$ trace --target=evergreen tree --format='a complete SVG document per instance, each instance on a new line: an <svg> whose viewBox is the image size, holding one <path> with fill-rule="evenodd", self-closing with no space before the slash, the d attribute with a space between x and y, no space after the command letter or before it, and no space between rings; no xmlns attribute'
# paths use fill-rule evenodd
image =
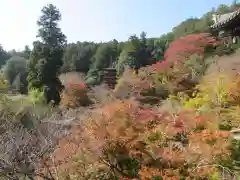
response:
<svg viewBox="0 0 240 180"><path fill-rule="evenodd" d="M66 36L62 33L60 28L58 27L58 23L61 19L61 15L58 9L52 4L48 4L47 6L43 7L42 11L42 15L37 23L39 29L37 37L41 40L34 42L33 50L31 54L29 65L29 73L28 78L29 84L29 88L46 88L45 95L47 102L54 100L55 103L58 104L60 100L60 91L62 90L62 86L60 81L58 77L60 69L63 63L62 61L63 53L64 48L66 44Z"/></svg>
<svg viewBox="0 0 240 180"><path fill-rule="evenodd" d="M29 59L30 57L31 51L28 45L26 45L23 52L24 58Z"/></svg>

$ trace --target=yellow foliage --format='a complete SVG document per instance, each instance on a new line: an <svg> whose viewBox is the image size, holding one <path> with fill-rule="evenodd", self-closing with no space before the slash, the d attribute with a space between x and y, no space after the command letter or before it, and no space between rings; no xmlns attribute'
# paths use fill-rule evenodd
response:
<svg viewBox="0 0 240 180"><path fill-rule="evenodd" d="M115 89L117 89L121 86L123 82L123 78L121 77L117 79L117 83L116 84Z"/></svg>
<svg viewBox="0 0 240 180"><path fill-rule="evenodd" d="M7 89L8 87L8 82L4 76L2 75L0 75L0 89Z"/></svg>
<svg viewBox="0 0 240 180"><path fill-rule="evenodd" d="M228 104L230 99L230 95L229 93L232 88L233 88L234 84L230 78L230 77L223 74L218 75L214 77L210 77L207 81L202 82L201 84L196 87L199 91L198 93L194 92L193 95L195 97L183 102L185 108L191 108L201 110L211 110L211 108L216 107L224 107Z"/></svg>
<svg viewBox="0 0 240 180"><path fill-rule="evenodd" d="M28 93L29 100L34 104L44 104L45 102L44 92L38 89L32 88Z"/></svg>
<svg viewBox="0 0 240 180"><path fill-rule="evenodd" d="M135 77L137 76L137 73L135 69L132 74L134 78Z"/></svg>

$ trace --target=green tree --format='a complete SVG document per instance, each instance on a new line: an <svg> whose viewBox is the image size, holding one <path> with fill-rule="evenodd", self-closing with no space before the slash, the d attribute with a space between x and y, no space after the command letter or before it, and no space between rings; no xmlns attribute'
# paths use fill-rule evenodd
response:
<svg viewBox="0 0 240 180"><path fill-rule="evenodd" d="M146 36L147 36L146 32L142 31L144 32L141 32L140 37L140 46L138 58L140 62L140 66L144 66L149 64L149 55L147 51L147 40Z"/></svg>
<svg viewBox="0 0 240 180"><path fill-rule="evenodd" d="M218 14L223 14L231 12L231 10L232 10L230 6L224 4L220 4L217 9Z"/></svg>
<svg viewBox="0 0 240 180"><path fill-rule="evenodd" d="M140 68L140 63L138 58L139 56L138 57L139 53L140 41L138 37L135 35L133 35L129 37L129 43L127 44L127 48L129 59L131 60L131 64L130 66L137 69Z"/></svg>
<svg viewBox="0 0 240 180"><path fill-rule="evenodd" d="M6 62L6 60L10 58L11 57L3 48L1 44L0 47L0 67L4 65Z"/></svg>
<svg viewBox="0 0 240 180"><path fill-rule="evenodd" d="M152 57L157 60L157 61L165 59L164 58L164 53L167 49L169 44L174 40L174 35L171 31L170 33L164 34L159 38L156 38L154 41L154 48L152 52Z"/></svg>
<svg viewBox="0 0 240 180"><path fill-rule="evenodd" d="M60 69L63 63L62 61L63 53L66 43L66 36L62 33L60 28L58 27L58 23L61 19L61 14L57 8L57 7L52 4L47 4L49 5L44 6L42 10L42 15L37 23L39 27L38 33L37 37L39 37L41 41L37 41L32 45L34 45L29 64L29 73L28 78L29 84L29 88L44 88L48 90L44 92L47 102L50 102L50 100L54 100L58 104L60 100L60 92L62 88L61 82L58 77Z"/></svg>
<svg viewBox="0 0 240 180"><path fill-rule="evenodd" d="M17 56L18 57L22 57L26 59L29 59L31 51L29 47L30 46L25 46L24 50L22 51L16 51L15 49L8 51L9 58L12 57Z"/></svg>
<svg viewBox="0 0 240 180"><path fill-rule="evenodd" d="M121 75L124 71L126 66L130 66L131 65L130 62L131 64L128 53L126 50L123 50L120 55L118 60L117 67L117 71L118 75Z"/></svg>
<svg viewBox="0 0 240 180"><path fill-rule="evenodd" d="M18 74L23 75L27 72L27 60L25 58L18 56L14 56L10 58L3 67L2 69L4 74L8 81L10 85L11 85L17 76Z"/></svg>
<svg viewBox="0 0 240 180"><path fill-rule="evenodd" d="M127 46L127 50L130 58L132 62L131 64L132 64L131 66L137 70L138 69L143 66L147 65L151 63L152 62L148 60L152 59L150 57L151 53L148 53L147 48L148 50L147 44L147 40L145 31L140 34L140 38L139 38L135 35L129 37L129 42Z"/></svg>
<svg viewBox="0 0 240 180"><path fill-rule="evenodd" d="M30 57L31 51L28 45L26 45L23 52L23 55L25 59L29 59Z"/></svg>
<svg viewBox="0 0 240 180"><path fill-rule="evenodd" d="M74 43L68 44L66 48L64 53L63 60L64 63L62 68L62 72L76 71L80 72L87 73L93 60L93 58L96 52L97 46L96 44L89 42L76 42L78 43Z"/></svg>
<svg viewBox="0 0 240 180"><path fill-rule="evenodd" d="M95 68L101 70L101 69L109 67L110 63L112 59L111 53L111 49L109 45L106 43L102 44L98 47L98 48L95 55Z"/></svg>

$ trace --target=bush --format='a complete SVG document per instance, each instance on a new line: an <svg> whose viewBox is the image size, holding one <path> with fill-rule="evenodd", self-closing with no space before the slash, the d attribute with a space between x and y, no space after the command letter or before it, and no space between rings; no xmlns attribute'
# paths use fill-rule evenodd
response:
<svg viewBox="0 0 240 180"><path fill-rule="evenodd" d="M171 94L175 95L179 93L180 92L187 92L187 94L190 94L197 83L196 79L192 79L190 75L192 73L185 66L184 68L184 64L180 62L177 62L173 63L168 61L164 61L162 62L152 66L151 68L154 70L152 74L154 87L156 92L160 92L164 90L166 90L170 93L167 94Z"/></svg>
<svg viewBox="0 0 240 180"><path fill-rule="evenodd" d="M96 69L93 68L89 70L86 77L85 78L85 84L89 87L96 86L94 85L99 85L101 82L102 81L100 75L101 72L97 69Z"/></svg>
<svg viewBox="0 0 240 180"><path fill-rule="evenodd" d="M188 70L190 78L189 76L189 78L194 80L199 81L201 78L205 73L208 67L211 62L207 61L204 57L196 54L192 54L185 62L184 60L184 69L185 67L187 72Z"/></svg>
<svg viewBox="0 0 240 180"><path fill-rule="evenodd" d="M44 92L39 89L33 88L28 92L28 95L30 99L30 101L34 104L45 104L46 102L44 94Z"/></svg>
<svg viewBox="0 0 240 180"><path fill-rule="evenodd" d="M151 80L148 78L152 78L149 75L149 70L146 68L142 68L139 73L138 75L134 75L133 70L129 69L128 69L123 73L122 77L118 80L115 90L114 90L117 97L122 98L126 98L131 96L138 97L142 95L151 89Z"/></svg>
<svg viewBox="0 0 240 180"><path fill-rule="evenodd" d="M45 122L41 121L44 117L49 120L49 116L53 114L53 110L52 107L45 104L33 104L28 96L23 95L11 96L0 94L0 136L1 142L0 149L0 153L5 155L1 157L2 163L2 172L0 176L0 179L21 179L35 179L35 174L34 170L39 160L45 152L49 150L53 145L56 140L56 134L60 134L59 124L57 127ZM26 171L28 172L26 176Z"/></svg>
<svg viewBox="0 0 240 180"><path fill-rule="evenodd" d="M6 90L8 87L8 82L3 74L0 74L0 89Z"/></svg>
<svg viewBox="0 0 240 180"><path fill-rule="evenodd" d="M230 55L234 53L235 53L236 49L235 45L233 44L232 44L228 46L223 43L222 43L218 45L214 51L212 51L211 55L223 56L224 55Z"/></svg>
<svg viewBox="0 0 240 180"><path fill-rule="evenodd" d="M199 85L198 84L197 88L199 92L194 95L195 97L191 99L190 99L184 103L185 107L199 109L203 109L211 111L214 108L220 108L229 107L229 105L233 103L233 94L237 89L234 90L234 86L235 84L229 76L219 73L221 74L215 74L211 77L212 76L207 76L208 79L204 81ZM232 93L229 92L232 90Z"/></svg>
<svg viewBox="0 0 240 180"><path fill-rule="evenodd" d="M4 120L5 121L11 121L11 123L21 124L25 127L27 127L31 126L32 129L36 124L38 124L41 119L48 116L52 114L52 107L47 105L43 103L43 99L41 99L42 92L39 91L35 89L31 91L31 95L28 96L22 95L13 96L3 95L0 96L0 107L1 111L0 112L1 116Z"/></svg>
<svg viewBox="0 0 240 180"><path fill-rule="evenodd" d="M75 83L71 83L67 84L67 85L63 91L61 95L61 104L64 106L70 107L72 108L80 106L86 106L90 104L91 104L91 100L89 98L87 94L88 90L86 86L82 83L77 83L77 82Z"/></svg>

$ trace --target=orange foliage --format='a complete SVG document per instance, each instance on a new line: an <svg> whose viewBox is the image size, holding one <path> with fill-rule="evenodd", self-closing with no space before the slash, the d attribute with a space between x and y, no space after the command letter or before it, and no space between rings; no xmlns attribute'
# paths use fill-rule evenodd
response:
<svg viewBox="0 0 240 180"><path fill-rule="evenodd" d="M61 95L61 104L65 106L72 107L77 107L83 105L88 105L90 103L90 99L89 99L87 94L88 90L84 83L80 82L74 82L76 83L71 83L67 84L64 90Z"/></svg>
<svg viewBox="0 0 240 180"><path fill-rule="evenodd" d="M213 129L214 119L206 116L196 116L191 111L187 111L177 114L172 115L168 113L159 113L151 109L142 109L138 103L129 99L125 101L117 101L114 103L106 106L91 115L90 120L86 121L82 127L74 137L78 137L78 144L79 148L76 154L84 154L87 158L84 160L85 164L93 164L97 162L110 166L114 169L114 164L119 163L123 155L128 157L137 159L141 165L139 173L143 179L148 179L155 175L160 175L166 179L179 179L184 168L187 177L197 177L198 173L191 173L201 160L206 160L211 163L218 159L220 153L224 159L228 157L229 133ZM74 164L70 163L68 169L74 170ZM121 172L119 177L123 177L124 173L123 169L117 169Z"/></svg>

